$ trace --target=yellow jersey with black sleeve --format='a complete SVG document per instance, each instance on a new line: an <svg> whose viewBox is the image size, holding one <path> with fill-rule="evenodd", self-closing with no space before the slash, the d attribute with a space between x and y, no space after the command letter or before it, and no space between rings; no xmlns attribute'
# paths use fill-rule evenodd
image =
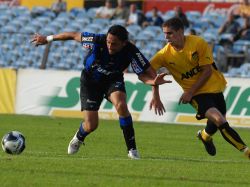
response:
<svg viewBox="0 0 250 187"><path fill-rule="evenodd" d="M226 81L222 73L217 70L216 66L213 61L213 58L211 49L207 43L204 39L198 36L193 35L185 36L185 44L183 49L178 51L168 43L164 48L157 52L151 60L151 64L154 69L157 70L162 67L167 68L177 82L183 89L185 91L189 90L192 86L199 78L201 74L201 66L209 64L213 65L212 74L205 84L197 91L194 95L205 93L219 93L224 91L226 85Z"/></svg>

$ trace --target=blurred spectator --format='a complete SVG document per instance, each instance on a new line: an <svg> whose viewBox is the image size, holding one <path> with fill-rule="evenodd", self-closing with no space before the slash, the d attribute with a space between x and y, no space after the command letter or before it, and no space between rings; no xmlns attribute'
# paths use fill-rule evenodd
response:
<svg viewBox="0 0 250 187"><path fill-rule="evenodd" d="M137 9L137 5L133 3L130 6L130 11L129 16L127 21L127 25L137 24L138 25L142 26L143 22L147 21L146 20L146 18L142 11L141 11Z"/></svg>
<svg viewBox="0 0 250 187"><path fill-rule="evenodd" d="M238 18L239 17L250 17L250 5L249 0L240 0L238 4L235 4L229 8L228 13L228 14L232 14L236 17Z"/></svg>
<svg viewBox="0 0 250 187"><path fill-rule="evenodd" d="M190 35L196 35L197 34L195 30L196 29L190 29L189 32Z"/></svg>
<svg viewBox="0 0 250 187"><path fill-rule="evenodd" d="M0 0L0 4L4 4L9 5L11 2L11 0Z"/></svg>
<svg viewBox="0 0 250 187"><path fill-rule="evenodd" d="M183 11L181 7L179 6L175 6L174 9L175 13L175 17L178 17L183 23L185 28L188 28L189 26L189 22L186 15Z"/></svg>
<svg viewBox="0 0 250 187"><path fill-rule="evenodd" d="M120 19L127 20L129 16L129 9L126 5L126 1L124 0L117 0L117 6L114 11L113 17L111 18L116 19Z"/></svg>
<svg viewBox="0 0 250 187"><path fill-rule="evenodd" d="M20 4L20 0L0 0L0 4L4 4L10 6L19 6Z"/></svg>
<svg viewBox="0 0 250 187"><path fill-rule="evenodd" d="M243 0L242 4L239 6L239 11L241 15L241 16L245 17L247 17L245 16L250 17L250 5L249 0Z"/></svg>
<svg viewBox="0 0 250 187"><path fill-rule="evenodd" d="M101 18L108 19L112 18L112 17L114 13L114 8L113 8L111 0L106 0L105 2L105 6L103 6L99 7L96 11L96 18Z"/></svg>
<svg viewBox="0 0 250 187"><path fill-rule="evenodd" d="M233 36L237 34L235 33L238 33L240 28L240 25L236 20L233 14L229 14L226 21L224 23L219 29L218 32L220 34L232 34Z"/></svg>
<svg viewBox="0 0 250 187"><path fill-rule="evenodd" d="M237 32L233 39L233 41L242 40L250 40L250 17L245 17L244 20L244 24L242 28Z"/></svg>
<svg viewBox="0 0 250 187"><path fill-rule="evenodd" d="M152 12L152 16L147 18L147 19L143 24L144 27L149 25L156 26L162 26L163 22L163 20L159 13L158 9L156 8L158 7L153 7Z"/></svg>
<svg viewBox="0 0 250 187"><path fill-rule="evenodd" d="M65 12L67 7L67 3L65 1L61 0L57 0L52 4L51 9L57 16L60 12Z"/></svg>

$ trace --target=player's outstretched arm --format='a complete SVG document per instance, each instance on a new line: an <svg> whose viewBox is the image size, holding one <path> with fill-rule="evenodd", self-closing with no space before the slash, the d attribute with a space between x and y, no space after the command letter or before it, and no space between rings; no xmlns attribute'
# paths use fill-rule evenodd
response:
<svg viewBox="0 0 250 187"><path fill-rule="evenodd" d="M164 84L166 83L170 83L173 81L166 80L164 79L165 75L168 75L165 73L159 74L157 75L155 70L150 66L145 72L139 75L139 79L145 83L146 84L152 85L152 99L150 103L150 111L152 108L155 112L155 114L162 115L164 114L165 110L163 103L162 103L160 98L158 85Z"/></svg>
<svg viewBox="0 0 250 187"><path fill-rule="evenodd" d="M165 80L164 77L168 74L166 73L162 73L157 75L154 69L150 66L144 73L140 74L138 78L143 82L146 84L153 85L151 86L159 85L167 83L171 83L173 81Z"/></svg>
<svg viewBox="0 0 250 187"><path fill-rule="evenodd" d="M53 41L68 40L74 40L78 42L81 42L81 33L75 32L64 32L66 33L61 33L59 34L46 36L38 34L36 32L35 36L34 34L31 40L31 43L35 44L35 46L43 45L48 44L48 43Z"/></svg>

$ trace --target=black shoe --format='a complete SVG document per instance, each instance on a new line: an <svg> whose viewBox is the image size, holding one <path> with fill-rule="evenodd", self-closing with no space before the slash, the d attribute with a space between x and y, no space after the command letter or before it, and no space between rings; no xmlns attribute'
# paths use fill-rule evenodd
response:
<svg viewBox="0 0 250 187"><path fill-rule="evenodd" d="M216 149L213 143L212 138L210 138L212 139L208 141L204 141L202 138L202 134L201 136L202 131L200 129L197 134L197 137L201 140L205 147L205 148L209 155L213 156L216 155Z"/></svg>

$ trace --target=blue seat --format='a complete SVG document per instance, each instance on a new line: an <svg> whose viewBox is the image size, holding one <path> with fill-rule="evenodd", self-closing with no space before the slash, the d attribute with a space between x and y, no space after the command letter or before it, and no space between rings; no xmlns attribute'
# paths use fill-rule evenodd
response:
<svg viewBox="0 0 250 187"><path fill-rule="evenodd" d="M48 9L42 14L43 17L47 17L53 19L57 16L56 15L52 10Z"/></svg>
<svg viewBox="0 0 250 187"><path fill-rule="evenodd" d="M25 25L24 24L24 23L17 19L14 19L14 20L10 22L10 26L11 25L15 26L18 30Z"/></svg>
<svg viewBox="0 0 250 187"><path fill-rule="evenodd" d="M137 37L136 38L136 39L141 40L149 40L154 38L156 34L155 33L151 31L143 30L142 32L138 33Z"/></svg>
<svg viewBox="0 0 250 187"><path fill-rule="evenodd" d="M249 48L250 50L250 41L248 40L238 40L234 42L233 47L233 51L237 53L245 53Z"/></svg>
<svg viewBox="0 0 250 187"><path fill-rule="evenodd" d="M204 32L202 35L205 40L209 43L213 43L217 41L218 37L217 33L209 32Z"/></svg>
<svg viewBox="0 0 250 187"><path fill-rule="evenodd" d="M74 20L74 16L68 12L60 12L57 17L58 20L58 18L63 19L61 18L66 19L72 20L73 18Z"/></svg>
<svg viewBox="0 0 250 187"><path fill-rule="evenodd" d="M200 28L203 32L204 31L210 28L214 28L214 27L210 20L204 18L202 19L197 20L193 23L192 27L196 28Z"/></svg>
<svg viewBox="0 0 250 187"><path fill-rule="evenodd" d="M72 67L73 70L76 70L81 71L83 69L84 65L82 63L78 63L73 66Z"/></svg>
<svg viewBox="0 0 250 187"><path fill-rule="evenodd" d="M144 29L144 31L148 31L154 33L156 34L154 35L157 35L162 33L162 28L158 26L150 26L152 25L148 26Z"/></svg>
<svg viewBox="0 0 250 187"><path fill-rule="evenodd" d="M35 27L31 25L27 26L26 27L22 29L22 32L29 34L35 34L37 31Z"/></svg>
<svg viewBox="0 0 250 187"><path fill-rule="evenodd" d="M1 22L4 26L5 25L11 21L13 19L10 17L7 16L9 15L1 15L0 18L0 24Z"/></svg>
<svg viewBox="0 0 250 187"><path fill-rule="evenodd" d="M90 18L94 18L96 15L96 10L99 8L95 7L90 7L92 8L87 9L87 16Z"/></svg>
<svg viewBox="0 0 250 187"><path fill-rule="evenodd" d="M53 22L55 21L51 22L51 23L47 25L47 27L52 28L58 32L60 30L65 26L61 24L58 22Z"/></svg>
<svg viewBox="0 0 250 187"><path fill-rule="evenodd" d="M42 29L41 28L40 33L42 33L44 35L51 35L57 33L57 30L53 29L55 28L50 27L46 27Z"/></svg>
<svg viewBox="0 0 250 187"><path fill-rule="evenodd" d="M113 25L119 25L126 26L126 20L124 19L115 19L111 20L110 24Z"/></svg>
<svg viewBox="0 0 250 187"><path fill-rule="evenodd" d="M138 25L130 25L125 28L127 29L129 33L136 33L136 36L141 30L142 32L142 28Z"/></svg>
<svg viewBox="0 0 250 187"><path fill-rule="evenodd" d="M16 6L11 8L13 12L14 12L16 16L25 15L31 14L30 13L30 12L28 8L24 6Z"/></svg>
<svg viewBox="0 0 250 187"><path fill-rule="evenodd" d="M69 23L70 22L70 18L68 17L59 17L59 16L52 21L55 22L61 25L63 26L61 27L63 27Z"/></svg>
<svg viewBox="0 0 250 187"><path fill-rule="evenodd" d="M40 25L44 26L48 24L48 23L52 21L53 20L49 17L39 17L35 19L39 24L40 22Z"/></svg>
<svg viewBox="0 0 250 187"><path fill-rule="evenodd" d="M48 8L41 6L33 6L31 10L31 14L35 16L38 15L40 16L41 15L45 12L46 12Z"/></svg>
<svg viewBox="0 0 250 187"><path fill-rule="evenodd" d="M189 10L185 12L186 15L188 20L190 21L194 20L199 19L202 17L201 12L194 10Z"/></svg>
<svg viewBox="0 0 250 187"><path fill-rule="evenodd" d="M82 18L87 16L87 11L83 8L73 8L70 10L70 14L71 14L75 17L77 17Z"/></svg>
<svg viewBox="0 0 250 187"><path fill-rule="evenodd" d="M86 26L87 25L91 23L91 20L88 18L82 17L84 18L77 18L76 17L75 22L78 23L81 28Z"/></svg>
<svg viewBox="0 0 250 187"><path fill-rule="evenodd" d="M100 27L105 27L109 25L110 25L110 20L108 19L98 18L94 18L96 19L93 19L92 23L95 24L100 25Z"/></svg>
<svg viewBox="0 0 250 187"><path fill-rule="evenodd" d="M96 23L91 23L85 26L87 27L85 28L93 30L94 33L97 33L100 32L103 28L107 27L106 26Z"/></svg>
<svg viewBox="0 0 250 187"><path fill-rule="evenodd" d="M144 48L142 49L141 50L142 54L148 59L151 59L153 56L155 52L154 50L153 52L151 48Z"/></svg>
<svg viewBox="0 0 250 187"><path fill-rule="evenodd" d="M0 55L0 67L6 67L7 64L6 63L1 57Z"/></svg>
<svg viewBox="0 0 250 187"><path fill-rule="evenodd" d="M17 27L13 25L9 25L5 26L1 28L1 32L14 33L17 31L18 31L18 27Z"/></svg>
<svg viewBox="0 0 250 187"><path fill-rule="evenodd" d="M166 12L162 14L163 21L164 20L166 20L175 16L175 11L173 10L167 10Z"/></svg>
<svg viewBox="0 0 250 187"><path fill-rule="evenodd" d="M63 70L67 70L71 68L70 64L68 64L64 62L56 62L58 63L54 63L52 66L52 68L57 69Z"/></svg>
<svg viewBox="0 0 250 187"><path fill-rule="evenodd" d="M28 67L32 66L34 66L32 65L38 62L34 60L32 56L28 55L26 56L25 56L20 59L19 60L28 65L27 66L27 67L30 66Z"/></svg>
<svg viewBox="0 0 250 187"><path fill-rule="evenodd" d="M31 21L31 17L27 17L22 15L18 17L14 20L22 24L22 26L26 25L27 24Z"/></svg>

